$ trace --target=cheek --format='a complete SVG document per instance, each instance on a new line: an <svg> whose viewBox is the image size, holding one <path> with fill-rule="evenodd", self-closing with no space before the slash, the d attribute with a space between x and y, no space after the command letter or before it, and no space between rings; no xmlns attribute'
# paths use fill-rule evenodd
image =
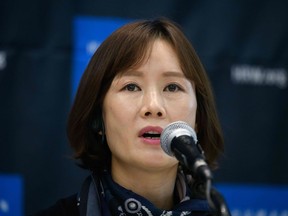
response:
<svg viewBox="0 0 288 216"><path fill-rule="evenodd" d="M106 131L105 130L106 136L107 137L109 137L109 140L114 143L114 142L123 141L125 138L128 132L128 128L131 128L132 116L131 106L127 106L125 100L118 100L120 99L116 97L110 98L112 97L109 97L104 100L103 107L103 120L105 125ZM108 138L107 139L108 142Z"/></svg>
<svg viewBox="0 0 288 216"><path fill-rule="evenodd" d="M190 107L191 112L190 114L191 118L190 116L191 122L189 122L191 126L195 129L196 121L197 106L197 102L196 104L192 104L194 105Z"/></svg>
<svg viewBox="0 0 288 216"><path fill-rule="evenodd" d="M123 133L125 133L123 126L124 115L116 108L110 104L108 105L110 106L105 106L105 109L103 106L103 119L105 127L105 131L107 143L110 149L113 154L117 151L119 150L119 143L123 142Z"/></svg>
<svg viewBox="0 0 288 216"><path fill-rule="evenodd" d="M127 106L127 102L123 102L126 100L114 100L107 103L110 105L104 106L103 111L103 118L105 123L110 124L117 126L119 124L120 127L122 127L128 123L129 121L131 124L131 118L134 112L135 107L133 106Z"/></svg>
<svg viewBox="0 0 288 216"><path fill-rule="evenodd" d="M173 111L175 118L186 122L194 128L195 128L196 118L197 106L197 102L195 96L194 98L193 96L191 100L191 96L184 99L176 104L176 108L174 107Z"/></svg>
<svg viewBox="0 0 288 216"><path fill-rule="evenodd" d="M194 128L195 128L196 121L197 105L197 100L194 87L192 87L190 94L190 99L188 101L190 102L186 104L188 105L187 109L190 110L189 113L189 117L188 117L190 125Z"/></svg>

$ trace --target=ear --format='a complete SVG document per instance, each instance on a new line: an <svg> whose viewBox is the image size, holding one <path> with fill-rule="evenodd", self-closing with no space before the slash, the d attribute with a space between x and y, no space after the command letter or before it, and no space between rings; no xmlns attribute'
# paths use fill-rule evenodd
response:
<svg viewBox="0 0 288 216"><path fill-rule="evenodd" d="M101 120L97 119L93 119L95 120L92 120L91 126L92 130L96 133L100 133L102 130Z"/></svg>
<svg viewBox="0 0 288 216"><path fill-rule="evenodd" d="M94 119L93 121L92 119L91 126L92 130L96 132L98 128L98 123L96 119Z"/></svg>
<svg viewBox="0 0 288 216"><path fill-rule="evenodd" d="M91 124L91 127L94 132L101 136L106 134L105 133L104 123L101 117L100 119L98 118L97 118L93 120Z"/></svg>

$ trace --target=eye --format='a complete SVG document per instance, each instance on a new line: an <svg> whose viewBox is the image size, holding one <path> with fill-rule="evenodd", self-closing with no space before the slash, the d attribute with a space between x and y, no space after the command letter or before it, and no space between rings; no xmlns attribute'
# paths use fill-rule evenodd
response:
<svg viewBox="0 0 288 216"><path fill-rule="evenodd" d="M175 92L180 91L178 90L182 90L182 88L180 88L180 86L176 84L171 84L167 85L164 89L164 91Z"/></svg>
<svg viewBox="0 0 288 216"><path fill-rule="evenodd" d="M141 90L136 84L130 83L132 84L128 84L122 89L129 91L140 91Z"/></svg>

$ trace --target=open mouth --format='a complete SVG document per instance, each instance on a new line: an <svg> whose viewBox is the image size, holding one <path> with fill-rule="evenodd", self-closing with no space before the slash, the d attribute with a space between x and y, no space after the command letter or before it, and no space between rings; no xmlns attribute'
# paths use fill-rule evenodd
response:
<svg viewBox="0 0 288 216"><path fill-rule="evenodd" d="M160 139L160 133L156 132L147 132L143 134L144 139L145 138L152 139Z"/></svg>

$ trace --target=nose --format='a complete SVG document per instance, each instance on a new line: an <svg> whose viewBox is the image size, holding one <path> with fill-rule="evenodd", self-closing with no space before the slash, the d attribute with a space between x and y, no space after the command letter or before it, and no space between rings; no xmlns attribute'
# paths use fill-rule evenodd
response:
<svg viewBox="0 0 288 216"><path fill-rule="evenodd" d="M165 117L166 113L165 108L165 104L163 98L159 92L158 94L155 90L144 95L143 100L143 105L141 111L141 115L144 117Z"/></svg>

